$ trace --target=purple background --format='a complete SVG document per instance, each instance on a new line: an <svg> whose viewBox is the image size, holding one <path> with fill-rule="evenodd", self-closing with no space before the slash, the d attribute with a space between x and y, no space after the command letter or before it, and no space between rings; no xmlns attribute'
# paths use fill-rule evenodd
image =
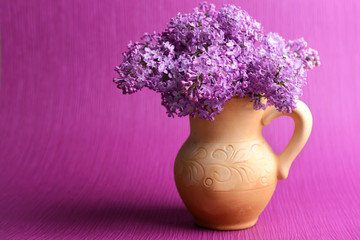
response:
<svg viewBox="0 0 360 240"><path fill-rule="evenodd" d="M152 0L55 1L39 0L1 0L0 7L2 66L0 102L0 239L81 239L85 238L128 239L146 238L167 239L213 239L238 237L242 239L353 239L360 238L360 190L359 186L360 148L359 126L360 86L360 2L356 0L304 0L212 1L219 7L226 2L239 5L262 23L266 31L278 32L288 39L305 38L311 47L318 50L321 57L322 66L309 73L302 100L307 103L313 114L314 122L313 132L307 144L292 166L288 180L280 182L270 203L261 216L256 226L248 230L221 232L197 228L178 196L173 179L173 165L176 154L189 132L188 118L169 119L160 103L160 96L146 90L131 96L123 96L111 81L116 74L112 69L123 60L121 55L130 40L138 40L144 32L161 31L172 16L180 12L190 12L200 1L186 0L178 1ZM265 136L277 152L284 148L292 133L293 124L289 118L276 120L264 129Z"/></svg>

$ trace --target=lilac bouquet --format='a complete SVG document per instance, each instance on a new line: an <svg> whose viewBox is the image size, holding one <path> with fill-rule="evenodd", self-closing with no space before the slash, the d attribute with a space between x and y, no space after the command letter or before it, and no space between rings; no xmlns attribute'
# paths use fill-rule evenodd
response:
<svg viewBox="0 0 360 240"><path fill-rule="evenodd" d="M308 47L303 38L293 41L286 41L276 33L264 34L261 25L256 21L245 11L233 5L225 5L217 12L213 4L208 4L204 2L190 14L179 14L173 18L162 33L146 34L142 37L143 42L129 43L127 52L123 54L124 58L122 63L114 69L120 74L114 81L124 94L131 94L145 87L160 93L162 98L162 105L166 107L169 116L189 116L213 120L215 115L220 113L225 102L236 96L241 97L249 96L254 103L254 108L258 109L273 105L281 112L291 112L295 107L295 101L302 93L302 88L306 83L306 71L320 65L318 52Z"/></svg>

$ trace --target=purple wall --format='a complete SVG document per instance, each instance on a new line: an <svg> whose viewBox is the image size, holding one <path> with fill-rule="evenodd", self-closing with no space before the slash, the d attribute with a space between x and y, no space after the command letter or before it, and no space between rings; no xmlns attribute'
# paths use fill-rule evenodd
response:
<svg viewBox="0 0 360 240"><path fill-rule="evenodd" d="M108 238L132 239L153 237L159 239L242 238L288 239L294 237L306 239L354 239L360 236L360 190L359 186L360 150L360 96L360 2L356 0L289 0L228 1L240 6L262 23L266 32L278 32L289 40L304 36L310 47L319 50L322 66L310 72L302 100L308 104L314 116L313 132L305 148L294 162L288 179L279 183L273 198L255 227L244 231L220 232L195 228L191 215L186 211L176 191L172 169L176 153L189 133L188 118L168 119L160 102L160 96L146 90L131 96L123 96L112 82L114 66L122 61L121 55L130 40L138 40L144 32L161 31L171 17L180 12L190 12L199 1L136 0L132 1L118 0L89 1L1 0L0 5L0 16L2 59L2 70L0 96L0 239L21 239L34 238L45 239ZM293 127L291 119L277 119L263 131L276 151L281 151L290 137ZM227 1L212 1L219 7Z"/></svg>

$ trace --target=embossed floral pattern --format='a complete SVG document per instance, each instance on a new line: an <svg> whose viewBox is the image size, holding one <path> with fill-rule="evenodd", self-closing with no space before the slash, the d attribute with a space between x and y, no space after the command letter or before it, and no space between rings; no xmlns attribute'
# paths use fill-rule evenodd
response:
<svg viewBox="0 0 360 240"><path fill-rule="evenodd" d="M186 181L188 185L196 184L200 182L206 187L220 191L226 191L237 187L244 190L250 186L265 187L275 182L274 169L274 161L271 161L271 157L265 152L265 150L259 142L249 142L241 144L231 144L223 146L219 146L219 144L207 144L206 147L198 147L190 158L182 160L182 169L179 174L186 178Z"/></svg>

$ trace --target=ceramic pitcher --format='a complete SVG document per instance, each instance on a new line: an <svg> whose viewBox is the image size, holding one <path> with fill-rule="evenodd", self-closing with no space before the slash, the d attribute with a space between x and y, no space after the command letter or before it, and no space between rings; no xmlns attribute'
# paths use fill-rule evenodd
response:
<svg viewBox="0 0 360 240"><path fill-rule="evenodd" d="M190 135L179 151L175 161L174 170L177 189L184 203L195 219L196 224L208 228L220 230L231 230L249 228L256 223L260 214L271 199L278 180L285 179L288 175L289 169L293 161L304 146L310 134L312 126L312 116L308 107L302 101L297 101L297 107L289 114L283 114L271 106L264 110L254 110L253 105L249 98L239 98L235 97L226 103L222 112L216 116L214 121L205 120L197 118L190 118ZM262 128L270 123L272 119L280 116L289 116L295 121L295 128L292 138L283 152L279 155L275 154L262 135Z"/></svg>

